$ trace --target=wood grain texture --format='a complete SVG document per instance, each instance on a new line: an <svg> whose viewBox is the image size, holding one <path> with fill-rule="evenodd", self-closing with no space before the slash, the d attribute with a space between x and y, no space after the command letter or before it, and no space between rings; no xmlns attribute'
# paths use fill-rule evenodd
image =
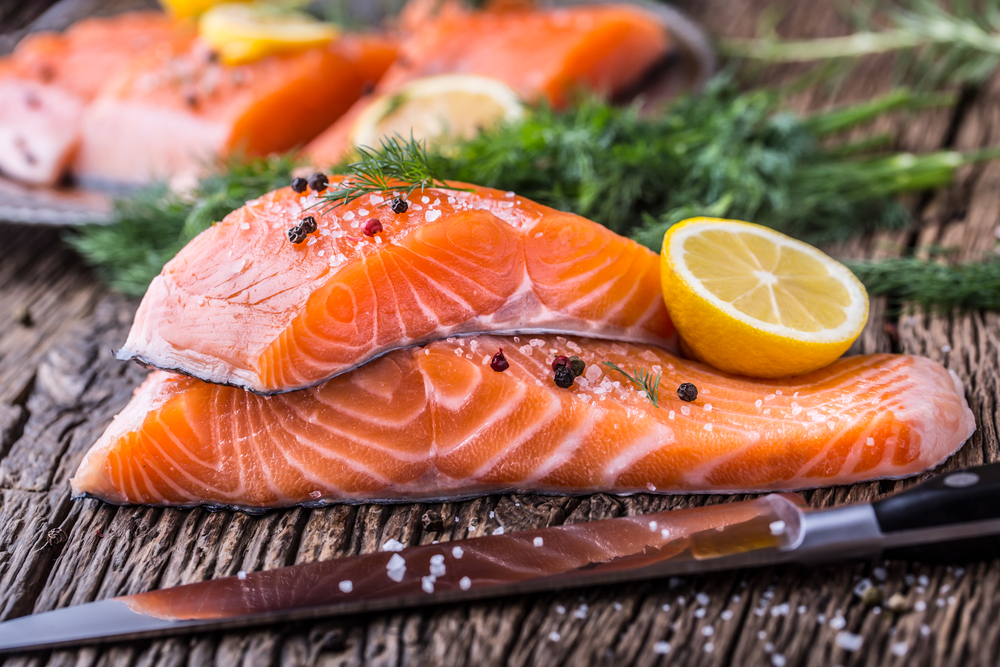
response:
<svg viewBox="0 0 1000 667"><path fill-rule="evenodd" d="M487 534L502 525L508 531L742 499L722 496L667 497L655 496L563 498L526 495L493 496L460 503L344 506L276 511L258 517L234 512L113 507L96 501L70 501L67 481L86 450L125 403L145 372L113 360L107 351L123 342L136 303L107 293L50 231L0 225L0 620L115 596L233 574L377 551L388 538L415 545ZM820 569L785 567L541 594L518 598L105 647L8 657L4 665L486 665L1000 665L1000 563L932 567L897 562L850 564ZM1000 319L997 315L895 313L882 298L873 303L871 320L854 352L904 350L940 360L962 377L980 430L946 468L1000 460L996 403L1000 384ZM883 257L926 244L954 245L969 259L994 251L1000 214L1000 164L965 168L954 186L931 198L912 198L918 229L857 240L830 251L842 256ZM1000 144L1000 79L995 79L962 106L889 117L863 131L893 131L897 148L922 151L950 145L965 149ZM834 86L806 90L791 101L799 109L819 108L870 97L893 86L887 58L874 58ZM771 0L713 1L683 6L717 35L749 36ZM788 4L778 32L799 37L844 34L849 29L830 2ZM915 480L829 488L805 494L814 507L877 497L913 484ZM863 601L854 591L864 578L880 589L882 601ZM430 508L441 514L443 529L426 532L419 518ZM842 631L860 635L861 649L846 652L835 640ZM787 66L761 73L775 82L800 74L801 66ZM28 328L14 315L27 303L34 323Z"/></svg>

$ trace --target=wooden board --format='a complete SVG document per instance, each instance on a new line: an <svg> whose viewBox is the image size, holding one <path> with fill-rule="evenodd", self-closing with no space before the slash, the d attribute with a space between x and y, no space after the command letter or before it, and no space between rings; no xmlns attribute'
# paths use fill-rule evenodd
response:
<svg viewBox="0 0 1000 667"><path fill-rule="evenodd" d="M412 545L487 534L502 525L507 531L738 499L718 496L672 497L654 496L566 498L508 495L457 503L293 509L254 516L231 512L126 508L69 500L67 481L85 451L129 397L144 371L113 360L108 351L122 342L136 303L107 293L51 231L0 226L0 619L208 578L378 550L389 537ZM893 562L849 564L813 570L788 567L536 595L520 598L98 648L58 651L8 658L4 665L453 665L457 664L762 665L1000 665L1000 563L935 567ZM940 360L962 377L980 428L946 469L1000 459L997 423L1000 321L994 314L894 315L877 299L870 324L854 351L906 350ZM928 242L956 245L967 258L993 251L1000 214L1000 164L965 169L955 186L934 197L912 200L919 230L862 239L836 251L860 257L886 256ZM887 119L877 128L899 132L898 148L925 150L952 145L967 149L1000 144L1000 78L958 107ZM803 109L862 99L892 86L886 58L872 59L835 89L811 89L791 101ZM716 33L748 37L769 0L687 2L686 9ZM841 35L848 30L829 2L792 4L778 29L787 36ZM806 494L812 507L873 498L914 483L910 480L825 489ZM882 604L865 604L854 590L866 578L882 592ZM441 512L446 530L427 533L419 519L428 508ZM860 649L846 652L836 641L842 631L860 635ZM767 77L788 77L800 70L792 67L769 71ZM30 308L31 326L26 326L22 306Z"/></svg>

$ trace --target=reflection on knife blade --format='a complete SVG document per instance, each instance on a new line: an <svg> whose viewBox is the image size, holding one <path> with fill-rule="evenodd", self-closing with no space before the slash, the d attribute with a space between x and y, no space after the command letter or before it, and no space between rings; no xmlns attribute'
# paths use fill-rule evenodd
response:
<svg viewBox="0 0 1000 667"><path fill-rule="evenodd" d="M171 620L221 618L357 601L417 596L456 591L469 591L528 581L554 581L576 575L597 579L608 575L642 571L661 562L681 558L713 557L768 547L779 547L795 537L792 530L773 535L767 526L787 516L779 513L788 503L785 496L770 496L758 500L599 521L406 548L398 552L368 554L226 578L120 598L134 611Z"/></svg>

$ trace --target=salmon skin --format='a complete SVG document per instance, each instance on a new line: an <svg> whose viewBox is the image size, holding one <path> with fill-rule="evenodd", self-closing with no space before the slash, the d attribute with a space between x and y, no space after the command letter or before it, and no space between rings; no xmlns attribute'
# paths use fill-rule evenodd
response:
<svg viewBox="0 0 1000 667"><path fill-rule="evenodd" d="M541 9L522 6L507 6L471 11L460 2L411 3L405 11L400 56L379 83L376 93L391 93L412 80L433 75L459 73L493 77L506 83L525 100L562 106L582 90L612 98L636 88L646 74L666 58L673 47L664 26L653 16L638 7L623 4L595 5ZM373 98L369 96L358 101L345 115L306 147L306 154L314 165L328 166L339 161L350 148L352 125Z"/></svg>
<svg viewBox="0 0 1000 667"><path fill-rule="evenodd" d="M41 32L26 36L10 56L0 60L0 173L26 183L52 186L63 177L78 148L83 111L115 73L127 68L132 60L150 52L171 53L187 48L194 36L193 26L176 23L163 14L152 12L137 12L110 18L90 19L79 22L64 33Z"/></svg>
<svg viewBox="0 0 1000 667"><path fill-rule="evenodd" d="M392 193L367 195L324 213L320 197L311 189L300 194L287 187L255 199L191 241L153 280L139 308L127 340L118 357L265 394L278 393L313 386L395 349L452 336L488 332L555 332L648 343L674 349L677 338L662 298L657 254L582 217L542 206L510 193L456 183L469 191L430 189L412 194L407 212L395 214L385 201ZM303 243L291 244L285 231L307 216L313 216L319 229ZM361 226L376 217L384 231L367 237Z"/></svg>
<svg viewBox="0 0 1000 667"><path fill-rule="evenodd" d="M75 496L90 495L110 502L181 506L205 505L252 509L335 502L446 500L498 492L585 493L732 493L798 489L912 475L933 467L955 452L976 428L957 376L927 358L886 354L845 358L822 370L785 380L756 381L728 375L654 347L558 336L478 337L437 341L425 347L399 350L315 388L270 397L155 371L84 458L71 484ZM551 363L556 355L578 355L588 365L568 390L554 385ZM661 374L656 407L640 389L601 362ZM698 387L698 399L684 403L675 392L685 381ZM501 346L510 368L496 373L488 361Z"/></svg>

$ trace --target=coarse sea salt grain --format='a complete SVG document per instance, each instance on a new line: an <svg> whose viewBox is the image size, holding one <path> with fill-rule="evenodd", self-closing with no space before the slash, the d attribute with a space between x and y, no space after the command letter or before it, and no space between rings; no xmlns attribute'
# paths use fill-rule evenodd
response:
<svg viewBox="0 0 1000 667"><path fill-rule="evenodd" d="M554 631L549 633L548 637L550 641L554 642L558 642L560 639L560 634Z"/></svg>
<svg viewBox="0 0 1000 667"><path fill-rule="evenodd" d="M720 614L720 618L725 621L731 620L734 616L734 611L727 609Z"/></svg>
<svg viewBox="0 0 1000 667"><path fill-rule="evenodd" d="M785 667L786 663L786 659L784 655L780 654L773 654L771 660L773 667Z"/></svg>
<svg viewBox="0 0 1000 667"><path fill-rule="evenodd" d="M533 545L536 547L542 547L544 543L543 538L539 536L540 537L535 537L533 541Z"/></svg>
<svg viewBox="0 0 1000 667"><path fill-rule="evenodd" d="M434 576L423 576L421 585L423 590L427 593L434 593L434 584L435 580L436 580Z"/></svg>
<svg viewBox="0 0 1000 667"><path fill-rule="evenodd" d="M240 580L245 580L247 576L246 572L241 570L237 574L237 578Z"/></svg>
<svg viewBox="0 0 1000 667"><path fill-rule="evenodd" d="M459 546L455 546L452 550L452 554L454 558L458 559L462 558L464 554L464 550Z"/></svg>
<svg viewBox="0 0 1000 667"><path fill-rule="evenodd" d="M402 543L392 537L382 545L383 551L388 551L395 552L403 550L405 547Z"/></svg>
<svg viewBox="0 0 1000 667"><path fill-rule="evenodd" d="M243 230L249 230L250 228L250 224L246 222L244 222L240 224L240 229Z"/></svg>
<svg viewBox="0 0 1000 667"><path fill-rule="evenodd" d="M441 215L441 211L436 209L428 209L425 213L425 222L432 222L438 219Z"/></svg>
<svg viewBox="0 0 1000 667"><path fill-rule="evenodd" d="M352 581L348 580L344 580L340 582L338 586L341 591L345 593L350 593L353 589L353 585Z"/></svg>
<svg viewBox="0 0 1000 667"><path fill-rule="evenodd" d="M836 630L843 629L846 625L846 620L841 616L836 616L830 620L830 627Z"/></svg>
<svg viewBox="0 0 1000 667"><path fill-rule="evenodd" d="M394 553L386 565L387 576L394 581L399 582L402 580L405 575L406 568L405 561L398 553Z"/></svg>
<svg viewBox="0 0 1000 667"><path fill-rule="evenodd" d="M847 631L843 631L836 634L835 642L838 647L849 652L853 652L857 650L861 647L863 640L861 636Z"/></svg>
<svg viewBox="0 0 1000 667"><path fill-rule="evenodd" d="M655 653L660 654L666 654L670 652L671 648L670 642L665 641L659 641L654 644L653 649Z"/></svg>
<svg viewBox="0 0 1000 667"><path fill-rule="evenodd" d="M892 644L891 649L892 654L898 656L904 656L908 651L908 644L905 642L897 642Z"/></svg>
<svg viewBox="0 0 1000 667"><path fill-rule="evenodd" d="M503 535L504 533L504 526L500 526L495 529L492 532L493 535Z"/></svg>

